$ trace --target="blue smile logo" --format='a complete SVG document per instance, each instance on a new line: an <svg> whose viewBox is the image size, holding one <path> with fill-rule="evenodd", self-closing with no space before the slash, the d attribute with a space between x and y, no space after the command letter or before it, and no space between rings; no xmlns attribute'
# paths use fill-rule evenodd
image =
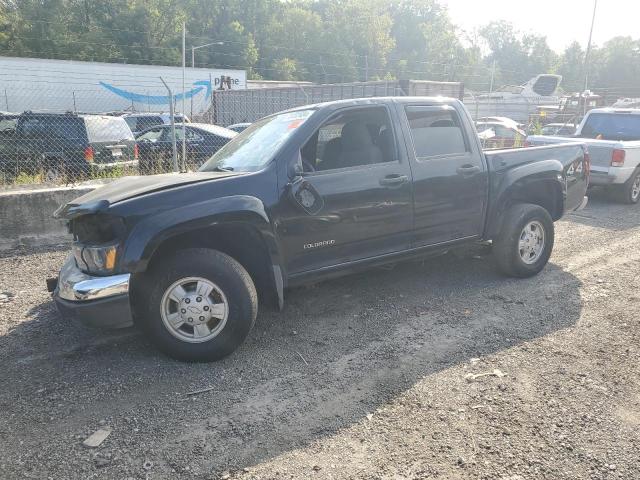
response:
<svg viewBox="0 0 640 480"><path fill-rule="evenodd" d="M170 103L172 97L174 102L183 99L183 93L176 94L171 97L168 95L145 95L125 90L119 88L104 82L99 82L101 86L115 94L129 101L148 104L159 105L165 105ZM184 93L185 100L193 97L204 90L206 91L205 100L210 97L212 88L211 83L209 80L194 82L192 89Z"/></svg>

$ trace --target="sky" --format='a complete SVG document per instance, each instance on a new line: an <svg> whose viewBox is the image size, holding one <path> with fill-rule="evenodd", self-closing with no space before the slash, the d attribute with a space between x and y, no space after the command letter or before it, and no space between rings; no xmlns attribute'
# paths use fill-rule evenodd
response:
<svg viewBox="0 0 640 480"><path fill-rule="evenodd" d="M546 36L549 44L555 50L560 52L575 39L586 48L593 11L593 0L536 0L535 2L524 0L441 0L440 3L448 6L450 16L453 22L461 28L469 31L495 20L507 20L522 32L534 33ZM601 45L607 40L615 36L624 35L640 38L640 0L598 0L593 39L594 45Z"/></svg>

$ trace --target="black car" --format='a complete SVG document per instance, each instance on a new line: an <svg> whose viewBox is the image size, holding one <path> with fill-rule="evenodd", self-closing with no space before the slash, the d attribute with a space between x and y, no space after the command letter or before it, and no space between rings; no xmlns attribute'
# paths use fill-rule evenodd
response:
<svg viewBox="0 0 640 480"><path fill-rule="evenodd" d="M252 124L248 122L243 122L245 123L239 123L231 125L225 128L227 128L234 131L238 133L240 133L246 129Z"/></svg>
<svg viewBox="0 0 640 480"><path fill-rule="evenodd" d="M47 181L55 181L63 178L74 179L85 177L92 172L127 166L135 167L137 163L137 148L133 134L124 119L111 116L65 113L40 113L26 112L11 120L16 124L2 133L2 153L0 157L0 168L5 175L32 174L42 173Z"/></svg>
<svg viewBox="0 0 640 480"><path fill-rule="evenodd" d="M233 138L237 133L216 125L194 123L176 124L175 129L179 162L180 169L191 168L197 168ZM171 125L161 125L146 130L137 135L136 139L139 147L140 159L139 169L142 174L160 173L173 170L172 139ZM182 143L186 133L186 162L182 163Z"/></svg>
<svg viewBox="0 0 640 480"><path fill-rule="evenodd" d="M171 115L164 113L127 113L122 116L130 127L135 136L148 129L158 125L167 125L171 123ZM189 123L189 119L181 114L174 114L174 123Z"/></svg>

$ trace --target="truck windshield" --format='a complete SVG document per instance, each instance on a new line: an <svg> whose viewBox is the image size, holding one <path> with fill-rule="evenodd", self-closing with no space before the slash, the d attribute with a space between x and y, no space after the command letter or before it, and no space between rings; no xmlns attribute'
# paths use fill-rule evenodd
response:
<svg viewBox="0 0 640 480"><path fill-rule="evenodd" d="M280 147L300 125L304 123L315 111L310 109L279 114L257 121L228 143L215 154L201 167L199 171L232 171L249 172L261 170L273 157Z"/></svg>
<svg viewBox="0 0 640 480"><path fill-rule="evenodd" d="M582 126L580 137L587 138L617 141L625 141L640 140L640 115L635 114L617 113L594 113L589 115L583 127Z"/></svg>

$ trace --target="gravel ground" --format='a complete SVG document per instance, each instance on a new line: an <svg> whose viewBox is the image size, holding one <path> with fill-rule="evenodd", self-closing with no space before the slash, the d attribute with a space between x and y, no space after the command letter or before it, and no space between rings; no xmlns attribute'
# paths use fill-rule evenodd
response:
<svg viewBox="0 0 640 480"><path fill-rule="evenodd" d="M549 265L536 279L514 280L497 276L488 260L450 256L360 274L288 292L284 313L262 312L248 342L232 356L215 364L182 364L160 355L136 331L94 332L61 321L44 287L44 278L55 274L67 252L62 247L5 252L0 259L0 361L0 478L213 479L231 478L482 479L640 479L640 248L640 208L617 205L596 196L586 209L557 223L556 249ZM99 429L111 430L99 448L83 447L83 440ZM186 393L208 388L213 390L192 396Z"/></svg>

